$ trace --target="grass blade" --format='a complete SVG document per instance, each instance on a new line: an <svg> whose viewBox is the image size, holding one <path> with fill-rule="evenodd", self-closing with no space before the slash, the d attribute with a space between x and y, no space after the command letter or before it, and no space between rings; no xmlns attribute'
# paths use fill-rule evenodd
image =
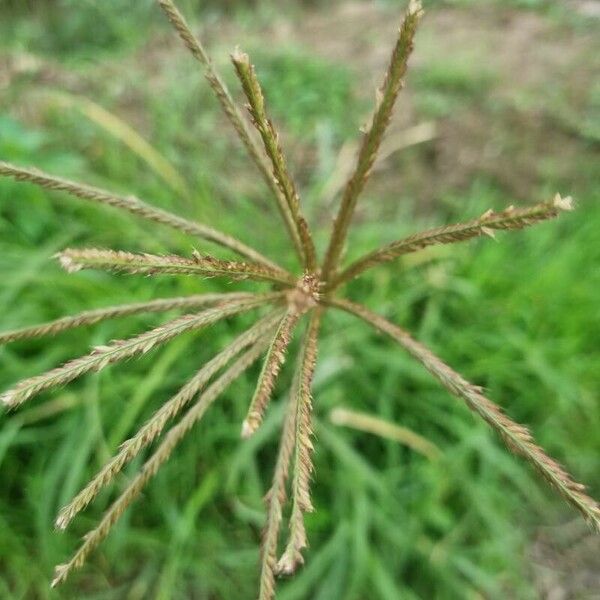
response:
<svg viewBox="0 0 600 600"><path fill-rule="evenodd" d="M330 414L330 420L334 425L350 427L356 430L363 431L398 442L427 457L428 459L433 460L440 457L441 453L438 447L427 439L411 430L372 415L365 413L342 408L334 408Z"/></svg>
<svg viewBox="0 0 600 600"><path fill-rule="evenodd" d="M182 176L169 161L130 125L92 100L83 96L61 92L52 92L47 95L49 100L64 108L74 108L78 110L86 117L95 123L113 137L120 141L142 160L174 191L183 197L189 200L191 196L190 191Z"/></svg>

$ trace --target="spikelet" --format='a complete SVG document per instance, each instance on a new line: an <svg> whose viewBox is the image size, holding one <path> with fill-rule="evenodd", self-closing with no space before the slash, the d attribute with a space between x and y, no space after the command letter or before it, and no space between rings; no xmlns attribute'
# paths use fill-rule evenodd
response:
<svg viewBox="0 0 600 600"><path fill-rule="evenodd" d="M366 270L379 264L391 261L403 255L417 251L433 245L457 243L483 235L494 238L496 230L518 230L558 216L561 212L574 210L571 197L563 198L557 193L552 200L527 207L517 209L511 206L501 212L495 212L490 209L478 218L465 222L436 228L418 233L402 240L396 241L366 255L353 263L334 279L329 289L332 289L344 282L354 278Z"/></svg>
<svg viewBox="0 0 600 600"><path fill-rule="evenodd" d="M189 220L152 206L133 196L121 196L98 188L57 177L33 168L19 167L0 160L0 176L11 177L18 181L28 182L50 190L62 191L81 199L87 200L121 209L146 219L166 225L190 235L196 236L227 248L251 260L272 268L277 268L276 264L240 241L209 226Z"/></svg>
<svg viewBox="0 0 600 600"><path fill-rule="evenodd" d="M289 526L290 530L288 543L284 552L276 566L276 573L288 575L294 573L298 566L304 563L302 550L308 545L303 513L314 511L310 495L310 480L313 470L312 454L314 449L312 439L312 398L311 389L317 358L317 345L321 316L321 309L313 311L300 355L299 372L296 378L297 383L295 391L296 397L296 417L294 473L292 488L293 500Z"/></svg>
<svg viewBox="0 0 600 600"><path fill-rule="evenodd" d="M413 49L413 41L418 24L423 14L420 0L411 0L400 28L396 45L393 50L388 68L381 86L376 96L376 104L372 120L364 135L359 152L355 169L348 181L344 190L340 206L334 224L322 270L324 280L328 280L337 267L358 198L367 182L392 115L395 103L403 84L402 80L406 71L408 59Z"/></svg>
<svg viewBox="0 0 600 600"><path fill-rule="evenodd" d="M89 555L103 540L128 507L138 496L150 479L154 477L159 469L169 458L173 450L189 431L193 425L201 419L217 397L225 391L252 363L256 361L266 346L266 340L257 343L243 355L220 377L212 384L206 390L184 416L180 422L169 430L164 440L144 465L139 474L135 477L118 498L109 508L104 515L98 526L84 536L84 542L76 552L69 562L56 566L52 587L64 582L73 570L81 567Z"/></svg>
<svg viewBox="0 0 600 600"><path fill-rule="evenodd" d="M71 361L44 374L21 381L12 389L0 395L0 402L13 409L35 395L47 389L65 384L91 371L98 371L113 363L138 355L147 353L156 346L164 343L185 332L199 329L224 318L246 311L261 305L270 300L278 298L281 294L266 294L256 299L235 301L221 307L211 308L196 314L187 314L170 321L163 325L127 340L119 340L105 346L98 346L89 354Z"/></svg>
<svg viewBox="0 0 600 600"><path fill-rule="evenodd" d="M412 338L407 332L361 305L345 300L330 300L329 304L359 317L380 331L390 336L406 349L408 353L425 367L449 392L463 400L471 410L480 416L503 440L509 449L529 462L539 474L548 481L568 503L578 510L593 529L600 533L600 508L594 500L585 494L585 488L582 484L575 482L562 466L545 454L541 447L536 444L527 428L514 422L502 412L501 408L483 395L481 388L470 383L444 363L422 344Z"/></svg>

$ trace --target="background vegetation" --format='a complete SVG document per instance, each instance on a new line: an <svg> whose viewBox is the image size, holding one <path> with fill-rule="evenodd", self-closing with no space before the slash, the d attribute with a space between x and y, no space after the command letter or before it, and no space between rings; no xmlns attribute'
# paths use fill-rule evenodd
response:
<svg viewBox="0 0 600 600"><path fill-rule="evenodd" d="M539 441L600 497L598 454L600 443L600 243L600 88L597 80L600 32L593 2L447 0L430 3L389 141L389 152L360 207L348 254L353 256L426 226L478 215L487 209L544 200L556 191L575 196L579 210L531 230L432 252L380 269L352 285L351 294L410 329L453 366L478 383L517 420L530 424ZM559 590L568 598L591 598L600 591L598 543L572 513L469 412L435 385L418 365L356 321L332 315L327 318L316 385L317 446L314 514L307 520L312 544L304 570L280 587L280 599L538 598ZM53 517L128 434L239 328L227 322L198 337L189 335L141 360L87 377L0 419L0 598L248 598L255 590L263 493L269 480L281 410L276 402L261 433L241 444L238 431L251 393L252 376L237 384L197 427L78 577L61 590L48 590L52 566L67 557L109 499L108 493L64 534L53 532ZM63 0L19 3L0 2L0 158L136 194L155 203L213 223L285 261L291 257L260 182L223 121L202 77L149 0L130 3ZM228 70L228 52L238 43L253 54L314 224L328 225L335 206L335 172L344 172L358 123L366 117L401 14L402 2L287 3L285 12L268 2L201 3L190 0L180 3L202 33L217 63ZM0 328L7 329L109 304L220 288L215 281L170 277L152 279L94 273L67 275L49 258L62 247L81 244L153 251L190 250L190 240L114 212L2 180L0 187ZM112 338L129 335L158 321L151 315L0 348L0 385L40 372ZM367 412L421 433L443 452L432 461L389 440L332 425L328 413L339 405ZM137 129L186 181L185 187L130 150L131 133L108 128L108 119L90 119L89 99Z"/></svg>

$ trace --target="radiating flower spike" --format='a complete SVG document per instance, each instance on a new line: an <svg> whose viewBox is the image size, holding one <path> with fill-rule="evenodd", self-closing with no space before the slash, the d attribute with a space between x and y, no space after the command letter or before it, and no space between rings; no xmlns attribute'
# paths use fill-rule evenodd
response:
<svg viewBox="0 0 600 600"><path fill-rule="evenodd" d="M159 408L145 424L138 430L134 436L121 444L119 451L76 496L71 502L60 511L55 524L58 529L65 529L73 518L91 502L104 487L108 485L127 463L134 459L138 453L160 435L167 423L178 415L193 398L197 395L213 376L234 357L248 347L255 344L273 330L281 316L282 308L269 314L240 336L199 370L197 374L186 383L177 394Z"/></svg>
<svg viewBox="0 0 600 600"><path fill-rule="evenodd" d="M370 125L364 135L357 159L355 170L347 182L342 197L340 206L334 224L322 270L324 279L328 280L334 273L337 268L357 201L365 186L370 174L386 130L389 124L397 97L402 87L409 57L413 49L413 41L418 24L423 14L420 0L411 0L407 10L382 84L376 98L376 105Z"/></svg>
<svg viewBox="0 0 600 600"><path fill-rule="evenodd" d="M289 525L289 540L284 552L276 565L276 574L289 575L295 572L298 566L305 562L301 552L308 544L303 514L314 510L310 495L310 481L313 471L312 455L314 450L312 438L312 394L311 390L317 358L317 346L321 317L321 309L316 309L312 313L301 351L296 378L296 386L293 391L296 395L296 408L294 462L294 471L292 487L292 508Z"/></svg>
<svg viewBox="0 0 600 600"><path fill-rule="evenodd" d="M58 565L55 569L55 575L51 584L53 588L64 581L72 571L82 566L90 553L99 545L132 502L136 499L149 480L154 477L160 468L169 458L173 450L188 432L194 424L200 420L217 397L225 391L231 384L237 378L256 361L264 349L265 343L258 342L241 357L201 395L197 402L167 434L164 440L144 465L139 473L128 485L119 497L109 508L104 515L98 526L84 536L84 542L68 563Z"/></svg>
<svg viewBox="0 0 600 600"><path fill-rule="evenodd" d="M103 249L89 248L91 249L69 249L59 252L56 256L62 267L70 273L74 273L83 269L99 269L122 273L156 275L166 274L197 275L209 277L216 276L226 277L230 279L247 279L270 282L280 284L294 285L295 279L292 275L279 268L274 268L255 263L221 260L208 255L201 255L196 251L190 259L176 255L153 255L148 253L136 254L128 252Z"/></svg>
<svg viewBox="0 0 600 600"><path fill-rule="evenodd" d="M252 160L258 168L263 178L273 193L277 202L277 205L294 246L302 259L302 247L297 229L295 227L286 199L277 183L271 175L269 167L246 122L232 98L224 82L218 73L199 39L194 35L182 14L171 0L157 0L160 6L193 56L203 65L206 77L219 102L224 113L234 128Z"/></svg>
<svg viewBox="0 0 600 600"><path fill-rule="evenodd" d="M50 322L0 333L0 345L12 342L57 334L67 330L88 325L92 325L106 320L141 314L161 312L185 308L199 308L203 306L213 305L234 300L243 300L252 298L254 294L239 292L229 293L210 293L161 299L144 302L126 304L90 310L68 317L63 317Z"/></svg>
<svg viewBox="0 0 600 600"><path fill-rule="evenodd" d="M361 305L345 300L331 300L329 304L359 317L381 332L386 334L396 341L414 358L419 362L452 394L462 399L470 409L481 417L500 436L511 451L527 460L569 504L579 511L588 523L595 531L600 532L600 507L597 502L585 494L585 487L571 478L561 465L547 455L535 441L527 428L513 421L502 412L501 408L484 396L481 388L470 383L404 330Z"/></svg>
<svg viewBox="0 0 600 600"><path fill-rule="evenodd" d="M0 176L11 177L18 181L31 183L46 189L65 192L78 198L124 210L145 219L169 226L189 235L196 236L227 248L251 260L272 268L280 268L271 261L240 241L211 227L181 217L159 208L154 207L133 196L124 196L84 184L79 183L52 175L33 168L19 167L0 160Z"/></svg>
<svg viewBox="0 0 600 600"><path fill-rule="evenodd" d="M280 527L282 521L284 505L287 497L286 488L290 465L294 449L296 420L298 411L297 404L299 398L298 394L290 393L287 402L279 448L271 486L264 499L267 510L266 523L262 533L261 550L260 548L261 559L259 593L259 600L271 600L275 594L275 579L277 572L277 553ZM297 373L291 388L294 389L298 383Z"/></svg>
<svg viewBox="0 0 600 600"><path fill-rule="evenodd" d="M300 201L293 179L289 173L279 140L279 136L272 122L268 117L266 112L264 96L253 66L248 55L237 49L231 56L232 60L248 102L248 107L252 120L262 139L265 151L271 163L273 178L285 199L291 220L289 227L295 230L300 240L304 268L311 272L315 271L317 264L315 247L306 221L301 212Z"/></svg>
<svg viewBox="0 0 600 600"><path fill-rule="evenodd" d="M528 207L518 209L511 205L499 213L489 209L479 217L465 222L435 228L418 233L401 240L393 242L358 259L338 275L334 279L329 288L330 290L358 276L368 269L410 253L435 245L457 243L484 235L495 239L495 231L504 230L519 230L559 216L561 212L574 210L571 197L563 198L557 193L552 200L544 202Z"/></svg>
<svg viewBox="0 0 600 600"><path fill-rule="evenodd" d="M279 298L280 294L274 293L257 299L233 301L227 305L208 309L199 313L184 315L147 332L126 340L119 340L107 345L97 347L87 355L73 360L44 374L21 381L12 389L0 395L0 402L11 408L15 408L33 396L47 389L65 384L89 372L97 372L112 363L143 354L185 332L196 330L230 316L247 311L262 305L267 301Z"/></svg>
<svg viewBox="0 0 600 600"><path fill-rule="evenodd" d="M259 377L256 389L250 404L247 415L242 425L241 434L242 438L248 438L256 431L262 422L264 413L272 395L281 367L285 361L287 349L292 339L292 334L301 314L294 312L288 312L281 320L278 328L272 340Z"/></svg>

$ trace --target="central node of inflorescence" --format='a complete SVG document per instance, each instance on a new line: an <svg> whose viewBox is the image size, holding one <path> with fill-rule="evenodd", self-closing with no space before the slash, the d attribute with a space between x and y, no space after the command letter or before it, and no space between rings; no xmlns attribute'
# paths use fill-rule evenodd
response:
<svg viewBox="0 0 600 600"><path fill-rule="evenodd" d="M302 314L317 306L319 302L320 294L322 283L316 274L312 273L305 273L297 282L295 287L288 290L286 294L287 301L290 312L294 312Z"/></svg>

